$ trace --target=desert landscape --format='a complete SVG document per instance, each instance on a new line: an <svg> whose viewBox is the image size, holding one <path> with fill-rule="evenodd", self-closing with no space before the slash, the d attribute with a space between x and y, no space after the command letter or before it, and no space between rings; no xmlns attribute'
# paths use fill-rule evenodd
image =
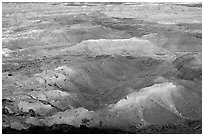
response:
<svg viewBox="0 0 204 136"><path fill-rule="evenodd" d="M2 126L3 133L17 133L21 134L28 133L89 133L102 134L118 133L155 134L161 133L178 134L202 134L202 3L162 3L100 2L61 2L51 3L2 2Z"/></svg>

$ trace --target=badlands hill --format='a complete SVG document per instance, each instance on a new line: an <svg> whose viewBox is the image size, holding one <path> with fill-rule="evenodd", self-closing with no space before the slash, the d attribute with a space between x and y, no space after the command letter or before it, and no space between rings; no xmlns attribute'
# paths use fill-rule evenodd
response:
<svg viewBox="0 0 204 136"><path fill-rule="evenodd" d="M3 3L2 22L2 107L2 115L3 133L201 133L202 129L202 22L202 5L189 3L75 3Z"/></svg>

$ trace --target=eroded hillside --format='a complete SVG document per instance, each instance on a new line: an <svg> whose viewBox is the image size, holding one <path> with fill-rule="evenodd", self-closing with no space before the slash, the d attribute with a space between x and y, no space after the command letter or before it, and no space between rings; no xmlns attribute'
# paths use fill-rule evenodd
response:
<svg viewBox="0 0 204 136"><path fill-rule="evenodd" d="M55 133L59 131L66 133L89 133L112 133L136 133L201 133L202 121L202 8L199 4L169 3L3 3L2 16L2 93L2 112L3 133L31 133L35 127L39 129L48 127L48 131Z"/></svg>

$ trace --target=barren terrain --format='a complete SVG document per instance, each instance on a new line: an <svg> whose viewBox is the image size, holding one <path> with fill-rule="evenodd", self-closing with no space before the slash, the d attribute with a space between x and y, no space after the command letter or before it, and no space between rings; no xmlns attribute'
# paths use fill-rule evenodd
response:
<svg viewBox="0 0 204 136"><path fill-rule="evenodd" d="M201 3L2 3L2 10L2 112L3 133L202 133L202 7Z"/></svg>

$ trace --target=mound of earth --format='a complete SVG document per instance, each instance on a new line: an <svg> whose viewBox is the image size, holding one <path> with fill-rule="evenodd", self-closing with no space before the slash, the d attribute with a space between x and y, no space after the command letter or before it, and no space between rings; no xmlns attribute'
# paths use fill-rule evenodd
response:
<svg viewBox="0 0 204 136"><path fill-rule="evenodd" d="M124 39L104 40L105 39L97 40L91 40L85 41L72 47L67 50L69 51L79 53L83 52L90 55L92 54L101 55L121 54L125 55L138 56L149 56L153 57L157 55L158 54L162 54L166 55L168 52L168 51L162 48L160 48L156 46L147 40L143 40L136 38L133 38L129 39Z"/></svg>
<svg viewBox="0 0 204 136"><path fill-rule="evenodd" d="M178 70L178 73L177 73L179 77L186 80L190 80L199 79L201 80L202 72L202 56L199 52L198 54L188 54L177 58L173 63Z"/></svg>
<svg viewBox="0 0 204 136"><path fill-rule="evenodd" d="M202 129L202 39L201 6L187 4L187 6L177 3L54 3L29 3L25 4L3 3L2 58L2 125L3 133L201 133Z"/></svg>
<svg viewBox="0 0 204 136"><path fill-rule="evenodd" d="M159 33L154 34L144 35L143 38L148 40L157 45L160 47L173 51L182 52L201 52L202 50L202 39L195 34L195 35L187 33L173 32L169 33L168 31L168 33L164 33L158 34Z"/></svg>

